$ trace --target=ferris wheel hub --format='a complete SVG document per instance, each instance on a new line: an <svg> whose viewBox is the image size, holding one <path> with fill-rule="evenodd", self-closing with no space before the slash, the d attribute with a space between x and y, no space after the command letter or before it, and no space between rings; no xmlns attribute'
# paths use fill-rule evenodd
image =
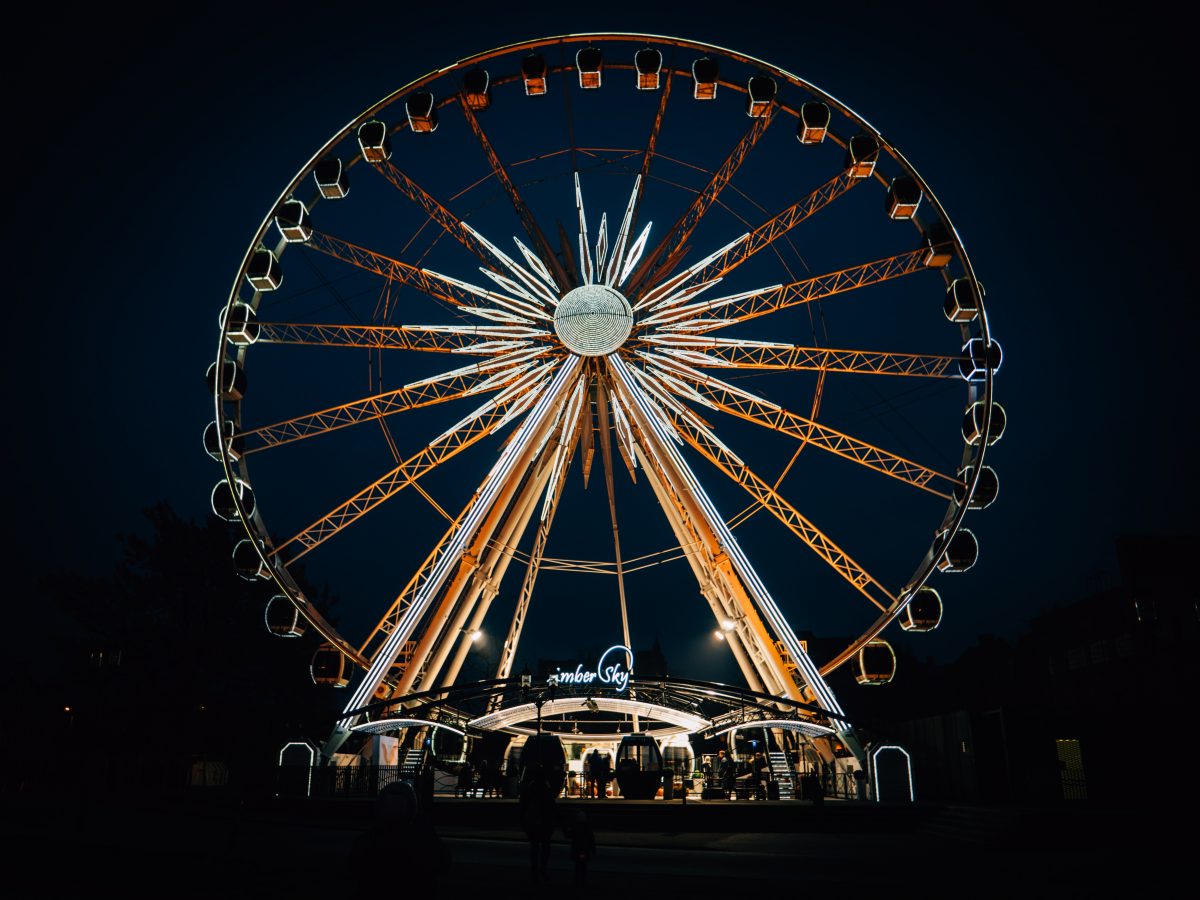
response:
<svg viewBox="0 0 1200 900"><path fill-rule="evenodd" d="M624 296L612 288L601 284L586 284L569 291L557 305L554 318L555 333L567 348L580 356L593 357L606 356L620 347L631 333L633 322L632 308Z"/></svg>

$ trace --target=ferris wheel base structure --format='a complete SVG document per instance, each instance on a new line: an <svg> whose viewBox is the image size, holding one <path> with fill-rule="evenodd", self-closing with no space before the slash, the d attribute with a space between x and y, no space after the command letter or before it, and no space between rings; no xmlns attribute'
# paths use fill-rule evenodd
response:
<svg viewBox="0 0 1200 900"><path fill-rule="evenodd" d="M523 540L531 542L496 670L496 684L508 684L566 481L577 461L585 487L595 461L604 474L614 560L578 566L615 575L624 646L631 643L614 469L650 492L751 693L776 703L762 717L782 744L803 733L832 765L861 770L868 762L826 677L850 664L860 685L885 684L895 671L895 655L882 633L890 624L915 634L938 627L944 607L930 576L971 569L980 550L963 517L997 499L999 479L983 457L1003 432L1006 417L991 395L1002 352L989 331L982 288L947 213L914 167L861 116L818 88L763 60L711 45L654 35L594 34L546 38L481 53L418 79L366 110L320 148L285 189L251 241L220 319L219 353L208 374L215 412L204 446L225 470L211 497L215 513L247 529L233 556L238 573L275 586L266 617L271 632L289 638L312 626L325 638L311 668L315 682L349 688L344 713L323 751L329 758L355 729L384 720L411 731L433 725L418 713L436 692L453 689ZM363 640L344 638L300 589L293 567L385 503L418 494L450 524ZM936 507L931 541L910 577L877 577L793 504L783 484L802 449L902 485ZM309 355L367 349L374 380L388 361L447 353L461 365L364 396L280 420L256 421L246 373L248 357L261 344ZM826 421L827 384L836 379L907 379L966 388L949 421L960 462L948 472L916 461ZM251 468L272 466L301 441L329 439L368 423L381 431L396 465L283 540L266 527L263 510L288 504L251 489ZM762 511L871 615L858 636L826 662L814 662L770 588L769 568L757 569L733 529ZM861 302L874 285L940 279L933 307L950 326L943 353L831 347L814 324L811 347L783 341L788 329L758 327L825 304ZM914 228L891 254L841 257L822 274L796 277L794 264L815 271L791 242L809 218L878 189L873 219ZM340 306L350 309L317 263L378 281L381 296L368 321L299 321L288 315L309 287L289 295L291 255L299 253ZM642 144L632 149L581 146L583 96L611 101L627 121L630 96L653 98ZM429 492L425 476L511 426L498 454L457 516ZM717 164L682 163L661 151L663 130L702 111L704 144L717 146L719 126L732 132ZM411 454L388 424L393 416L443 403L479 404ZM454 135L467 142L482 171L448 199L436 198L424 178L446 176L439 147ZM403 247L358 243L380 224L354 205L367 189L413 218ZM812 372L815 386L807 416L734 381L749 374L782 378ZM754 446L736 453L725 424L761 427L796 444L789 460L766 477ZM790 193L798 152L819 171L810 190L761 205L738 179L749 172ZM571 141L561 150L505 160L503 132L511 122L523 140L541 125ZM462 722L471 729L510 728L528 706L496 693L474 698L486 707ZM704 487L713 469L749 495L750 506L731 517ZM617 700L634 731L672 706ZM647 194L677 201L668 227L645 220ZM598 161L626 166L619 179L594 177L580 161ZM764 218L756 223L733 211L734 194L751 202ZM740 221L724 240L709 225L727 213ZM674 163L700 181L689 186L659 172ZM504 241L498 212L511 207L512 238ZM779 121L795 121L794 139L778 143ZM869 229L856 221L845 240L861 239ZM600 214L584 200L601 185ZM566 102L548 107L545 97L557 89ZM417 158L434 161L434 171L419 172ZM389 211L383 241L397 229ZM448 314L448 324L417 324Z"/></svg>

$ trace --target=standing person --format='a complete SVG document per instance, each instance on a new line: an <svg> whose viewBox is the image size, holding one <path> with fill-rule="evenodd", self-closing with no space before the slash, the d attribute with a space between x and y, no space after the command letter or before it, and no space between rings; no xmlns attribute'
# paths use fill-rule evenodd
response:
<svg viewBox="0 0 1200 900"><path fill-rule="evenodd" d="M599 754L597 750L597 757L596 764L597 770L596 775L598 791L599 798L607 798L607 786L610 776L610 758L608 754Z"/></svg>
<svg viewBox="0 0 1200 900"><path fill-rule="evenodd" d="M721 786L727 800L731 798L734 791L735 769L735 765L733 761L725 755L725 751L720 751L719 768L719 773L721 781Z"/></svg>
<svg viewBox="0 0 1200 900"><path fill-rule="evenodd" d="M567 833L571 843L571 850L574 866L576 886L582 886L585 882L587 865L596 852L594 833L583 809L575 813L574 819Z"/></svg>
<svg viewBox="0 0 1200 900"><path fill-rule="evenodd" d="M594 749L586 758L584 764L584 768L586 779L586 796L593 799L597 797L596 789L596 785L600 764L600 755L598 749Z"/></svg>
<svg viewBox="0 0 1200 900"><path fill-rule="evenodd" d="M461 789L463 798L467 798L473 787L473 768L469 760L465 760L460 768L458 779L455 791L456 798Z"/></svg>
<svg viewBox="0 0 1200 900"><path fill-rule="evenodd" d="M766 780L768 765L763 753L760 751L756 752L752 764L752 782L755 793L755 798L759 800L766 800Z"/></svg>
<svg viewBox="0 0 1200 900"><path fill-rule="evenodd" d="M492 772L488 760L484 759L480 762L477 774L477 788L480 794L483 798L487 798L490 789L492 784Z"/></svg>
<svg viewBox="0 0 1200 900"><path fill-rule="evenodd" d="M531 876L535 882L545 882L550 849L550 843L555 824L555 797L547 782L546 775L539 765L527 770L525 781L522 785L519 801L520 821L530 843L530 854Z"/></svg>

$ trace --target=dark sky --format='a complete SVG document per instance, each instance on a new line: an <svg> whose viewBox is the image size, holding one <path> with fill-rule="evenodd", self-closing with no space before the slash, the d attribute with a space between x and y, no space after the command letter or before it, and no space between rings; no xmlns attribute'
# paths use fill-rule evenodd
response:
<svg viewBox="0 0 1200 900"><path fill-rule="evenodd" d="M1001 500L968 522L982 543L981 561L969 574L940 584L949 608L944 626L913 651L952 656L986 630L1011 635L1037 609L1078 596L1109 563L1115 533L1195 531L1191 434L1183 377L1195 319L1183 223L1193 204L1190 145L1183 142L1183 45L1146 3L1135 20L1059 14L1039 4L972 13L966 5L703 4L493 5L443 3L392 13L385 6L351 6L318 15L292 9L199 13L179 26L152 21L77 20L68 34L53 20L25 34L8 115L26 127L7 147L8 263L15 274L9 379L17 400L8 429L15 556L28 576L63 567L103 572L117 556L116 534L140 527L139 510L162 498L192 518L205 514L216 469L199 445L211 408L201 378L214 352L216 318L247 242L283 186L326 138L365 107L415 77L490 46L549 34L605 30L674 34L747 52L793 71L858 110L907 155L931 184L961 233L987 291L992 325L1006 352L996 394L1009 412L1009 432L988 459L1001 475ZM658 635L676 660L702 661L711 620L697 597L649 618L635 645ZM579 619L568 609L532 633L551 654L607 639L582 634L565 645L551 635ZM34 578L19 577L10 606L39 638ZM880 530L879 517L869 510L846 518L860 546ZM332 567L326 574L352 620L358 581L341 582ZM378 559L381 545L354 539L355 553ZM768 555L790 550L764 537L756 549ZM592 489L593 512L603 518L602 494ZM400 543L428 539L424 527Z"/></svg>

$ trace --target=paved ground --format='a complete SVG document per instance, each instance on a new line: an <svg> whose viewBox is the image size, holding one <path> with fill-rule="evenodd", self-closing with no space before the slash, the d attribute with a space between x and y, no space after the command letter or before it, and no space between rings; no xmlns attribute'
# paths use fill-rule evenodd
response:
<svg viewBox="0 0 1200 900"><path fill-rule="evenodd" d="M569 896L717 896L742 900L745 889L779 887L798 894L813 890L884 889L892 896L1106 896L1125 883L1162 884L1174 856L1163 842L1168 830L1150 827L1138 811L1089 808L1026 810L955 807L908 807L891 815L871 807L815 810L796 804L769 817L767 807L738 806L719 813L735 827L720 831L711 817L701 832L676 827L688 819L661 819L665 808L620 802L590 806L599 846L584 888L575 890L567 846L559 834L553 848L546 885L531 885L526 841L516 826L516 805L509 802L438 801L438 833L452 860L440 873L439 886L447 896L561 895L569 889ZM4 890L9 897L126 896L155 887L168 896L329 896L357 892L353 855L371 836L370 804L327 807L170 802L116 808L102 803L81 808L24 803L11 805L0 832L10 861ZM405 889L406 848L385 841L372 855L395 896L420 893ZM769 822L770 832L746 829L754 821Z"/></svg>

